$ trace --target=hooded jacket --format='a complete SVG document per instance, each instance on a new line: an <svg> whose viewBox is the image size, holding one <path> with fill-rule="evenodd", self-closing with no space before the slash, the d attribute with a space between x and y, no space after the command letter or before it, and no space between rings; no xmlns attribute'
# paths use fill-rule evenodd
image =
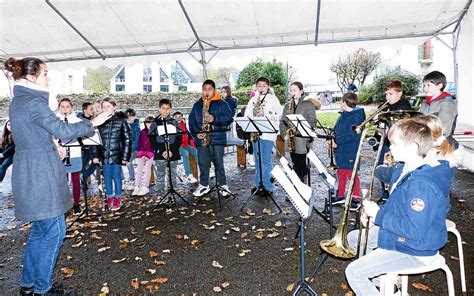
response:
<svg viewBox="0 0 474 296"><path fill-rule="evenodd" d="M18 219L25 221L36 221L56 217L63 214L73 206L69 191L68 183L63 163L53 142L53 136L60 138L73 138L85 136L92 136L94 132L92 123L87 120L73 124L64 124L51 110L48 105L49 94L48 90L26 80L20 80L15 83L13 91L14 96L9 107L9 116L11 123L11 127L16 146L13 162L12 178L12 186L15 205L15 214Z"/></svg>
<svg viewBox="0 0 474 296"><path fill-rule="evenodd" d="M247 117L253 117L254 106L258 101L258 99L263 100L261 107L263 109L264 115L271 121L274 128L278 128L279 122L280 117L281 119L282 112L282 108L280 103L277 97L273 93L269 88L267 95L264 95L257 93L249 100L244 116ZM263 140L275 141L278 133L263 133L260 138Z"/></svg>
<svg viewBox="0 0 474 296"><path fill-rule="evenodd" d="M447 231L445 223L450 206L449 193L453 178L453 172L447 161L441 160L432 163L423 165L403 176L392 191L390 196L386 203L380 207L374 221L380 228L378 236L378 247L389 250L394 250L416 256L433 256L447 243ZM391 168L381 166L376 169L376 176L391 186L398 180L405 164L398 164Z"/></svg>
<svg viewBox="0 0 474 296"><path fill-rule="evenodd" d="M453 134L456 127L457 115L458 115L457 106L457 101L455 97L450 94L446 92L442 92L439 96L435 98L427 97L425 101L423 101L420 107L419 111L425 114L431 114L435 115L440 119L443 124L444 130L443 136L445 136L451 144L457 148L459 143L453 138Z"/></svg>
<svg viewBox="0 0 474 296"><path fill-rule="evenodd" d="M334 127L335 139L337 146L335 150L335 159L338 168L345 169L353 169L354 163L360 140L360 136L354 131L353 126L356 126L362 123L366 119L364 109L356 107L351 111L343 111L336 122Z"/></svg>
<svg viewBox="0 0 474 296"><path fill-rule="evenodd" d="M132 152L136 152L138 149L138 141L141 130L140 129L140 124L138 119L136 119L132 122L134 123L129 124L131 130L132 142Z"/></svg>
<svg viewBox="0 0 474 296"><path fill-rule="evenodd" d="M99 127L99 130L102 141L102 146L94 146L93 152L94 158L100 158L104 164L118 164L122 165L122 161L129 161L131 156L132 148L132 138L130 126L126 121L126 115L122 112L116 112L114 116L105 123Z"/></svg>
<svg viewBox="0 0 474 296"><path fill-rule="evenodd" d="M209 114L213 115L214 121L210 123L212 132L211 135L211 145L227 145L227 139L226 135L228 127L233 121L234 114L230 105L226 100L222 99L220 93L216 92L213 98L210 99L209 106ZM202 130L202 120L203 98L200 98L193 106L188 118L189 124L189 130L197 146L201 146L201 141L196 135Z"/></svg>

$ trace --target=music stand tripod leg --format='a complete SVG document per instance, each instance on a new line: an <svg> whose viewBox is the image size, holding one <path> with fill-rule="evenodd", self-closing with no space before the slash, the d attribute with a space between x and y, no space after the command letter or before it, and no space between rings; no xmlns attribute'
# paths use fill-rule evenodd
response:
<svg viewBox="0 0 474 296"><path fill-rule="evenodd" d="M304 291L305 292L310 295L318 296L317 295L315 291L309 284L305 279L305 241L304 234L305 236L304 227L304 220L305 219L301 218L300 225L300 234L301 232L300 241L300 280L297 284L297 286L293 294L294 295L302 295Z"/></svg>

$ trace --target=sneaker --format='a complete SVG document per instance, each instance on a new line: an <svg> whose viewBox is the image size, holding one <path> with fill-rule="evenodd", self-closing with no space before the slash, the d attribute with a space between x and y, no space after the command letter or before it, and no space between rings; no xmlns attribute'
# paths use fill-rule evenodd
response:
<svg viewBox="0 0 474 296"><path fill-rule="evenodd" d="M140 191L140 187L139 186L135 186L131 195L134 196L138 195L139 191Z"/></svg>
<svg viewBox="0 0 474 296"><path fill-rule="evenodd" d="M114 199L112 198L107 198L107 208L108 210L112 210L114 202Z"/></svg>
<svg viewBox="0 0 474 296"><path fill-rule="evenodd" d="M148 194L149 192L149 188L144 186L143 186L141 187L140 187L136 195L139 196L144 196Z"/></svg>
<svg viewBox="0 0 474 296"><path fill-rule="evenodd" d="M186 178L188 182L188 183L193 184L198 182L198 180L191 174L186 177Z"/></svg>
<svg viewBox="0 0 474 296"><path fill-rule="evenodd" d="M197 197L201 197L208 193L209 193L210 189L209 186L204 186L200 184L199 184L198 188L193 192L193 196Z"/></svg>
<svg viewBox="0 0 474 296"><path fill-rule="evenodd" d="M223 190L219 190L220 195L225 198L226 197L230 196L230 192L231 193L228 187L228 185L223 185L219 187L223 188L221 189Z"/></svg>
<svg viewBox="0 0 474 296"><path fill-rule="evenodd" d="M337 196L334 198L332 197L331 199L332 205L337 205L346 203L345 202L345 197L343 196Z"/></svg>
<svg viewBox="0 0 474 296"><path fill-rule="evenodd" d="M73 210L75 214L80 214L82 212L79 204L73 204Z"/></svg>
<svg viewBox="0 0 474 296"><path fill-rule="evenodd" d="M121 199L122 198L114 198L113 201L113 205L111 209L112 211L116 211L120 210L121 206L122 206Z"/></svg>
<svg viewBox="0 0 474 296"><path fill-rule="evenodd" d="M20 296L22 296L33 295L34 291L34 287L20 287Z"/></svg>
<svg viewBox="0 0 474 296"><path fill-rule="evenodd" d="M255 165L255 161L253 157L250 157L247 161L249 166L254 167Z"/></svg>
<svg viewBox="0 0 474 296"><path fill-rule="evenodd" d="M134 180L130 180L129 182L128 180L128 183L126 187L126 190L134 190L135 186L135 182Z"/></svg>
<svg viewBox="0 0 474 296"><path fill-rule="evenodd" d="M350 207L350 211L357 211L360 207L360 199L354 199L354 197L351 201Z"/></svg>

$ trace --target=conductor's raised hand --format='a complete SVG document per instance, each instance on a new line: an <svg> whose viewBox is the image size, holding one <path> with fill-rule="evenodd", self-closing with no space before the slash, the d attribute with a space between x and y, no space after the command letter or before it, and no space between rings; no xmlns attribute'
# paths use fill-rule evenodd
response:
<svg viewBox="0 0 474 296"><path fill-rule="evenodd" d="M111 118L113 115L112 113L108 112L102 112L91 120L91 124L92 123L94 127L100 126L101 125Z"/></svg>

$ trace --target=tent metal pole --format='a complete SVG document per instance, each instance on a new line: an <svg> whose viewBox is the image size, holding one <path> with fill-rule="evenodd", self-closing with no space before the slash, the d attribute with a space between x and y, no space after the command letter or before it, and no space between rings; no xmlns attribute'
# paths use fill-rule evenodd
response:
<svg viewBox="0 0 474 296"><path fill-rule="evenodd" d="M106 56L105 56L81 33L65 16L48 0L45 0L46 3L63 19L79 36L93 49L97 52L100 57L104 60L106 59Z"/></svg>
<svg viewBox="0 0 474 296"><path fill-rule="evenodd" d="M318 0L317 3L316 21L315 36L314 44L316 47L319 43L318 38L319 40L319 35L320 19L321 1L322 0Z"/></svg>
<svg viewBox="0 0 474 296"><path fill-rule="evenodd" d="M203 72L205 79L208 79L207 68L207 64L205 56L205 50L202 44L202 42L190 18L182 2L182 0L178 0L178 2L181 8L190 27L196 39L201 57L200 63L202 64Z"/></svg>

